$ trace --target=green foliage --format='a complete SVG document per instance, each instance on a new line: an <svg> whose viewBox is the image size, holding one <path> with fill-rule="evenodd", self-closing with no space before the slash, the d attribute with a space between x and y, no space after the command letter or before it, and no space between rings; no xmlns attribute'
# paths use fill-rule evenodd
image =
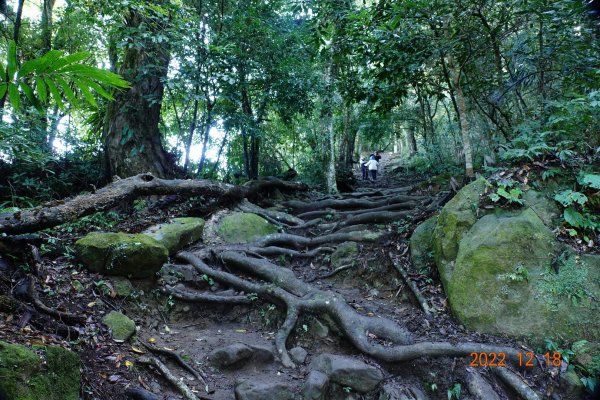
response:
<svg viewBox="0 0 600 400"><path fill-rule="evenodd" d="M453 387L447 390L447 396L448 400L456 399L460 399L461 395L462 387L460 383L457 383L453 385Z"/></svg>
<svg viewBox="0 0 600 400"><path fill-rule="evenodd" d="M522 198L523 192L519 187L516 187L515 181L504 179L493 181L497 184L497 188L492 185L492 192L487 196L495 203L499 203L503 202L509 205L517 204L518 205L522 205L524 202Z"/></svg>
<svg viewBox="0 0 600 400"><path fill-rule="evenodd" d="M112 100L112 96L104 88L128 88L129 84L118 75L102 69L86 65L81 63L91 55L86 52L80 52L65 56L62 51L52 50L40 57L28 60L18 67L17 52L17 46L14 41L9 40L6 55L6 63L0 62L0 97L7 96L10 103L14 110L20 110L23 96L41 112L45 112L45 108L51 99L62 109L65 109L65 100L72 105L78 105L78 100L71 86L80 91L91 105L97 106L97 102L92 94L91 89L105 99Z"/></svg>

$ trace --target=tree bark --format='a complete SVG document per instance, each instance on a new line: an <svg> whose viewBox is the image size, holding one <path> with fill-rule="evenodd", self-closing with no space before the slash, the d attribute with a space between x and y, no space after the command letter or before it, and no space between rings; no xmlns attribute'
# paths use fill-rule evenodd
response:
<svg viewBox="0 0 600 400"><path fill-rule="evenodd" d="M107 175L112 176L128 177L139 173L150 172L160 177L171 177L175 175L175 163L162 146L159 122L164 89L163 81L166 77L170 56L169 48L163 43L155 43L148 39L139 39L145 46L130 46L126 51L119 73L133 84L129 91L116 93L115 102L109 103L104 133L104 144L107 157ZM141 15L135 11L131 11L125 20L128 28L135 29L143 23L152 28L155 33L160 31L159 24L150 17Z"/></svg>
<svg viewBox="0 0 600 400"><path fill-rule="evenodd" d="M462 137L464 158L465 160L465 172L467 177L470 178L474 177L473 163L472 158L472 151L470 142L469 125L467 117L467 113L465 99L460 81L461 72L454 67L451 71L454 85L456 93L456 97L459 114L460 128Z"/></svg>

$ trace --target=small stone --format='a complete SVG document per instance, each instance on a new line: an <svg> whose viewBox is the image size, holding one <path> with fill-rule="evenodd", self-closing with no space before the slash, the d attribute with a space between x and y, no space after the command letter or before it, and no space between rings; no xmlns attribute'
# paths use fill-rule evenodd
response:
<svg viewBox="0 0 600 400"><path fill-rule="evenodd" d="M308 375L303 390L303 398L306 400L325 400L327 393L328 386L329 380L328 376L324 373L316 370L312 370Z"/></svg>
<svg viewBox="0 0 600 400"><path fill-rule="evenodd" d="M329 333L329 327L318 319L315 318L312 323L310 328L310 332L315 336L322 339L328 337Z"/></svg>
<svg viewBox="0 0 600 400"><path fill-rule="evenodd" d="M383 375L381 371L375 367L349 357L325 353L320 355L312 360L309 367L312 370L320 371L328 375L330 380L343 386L347 386L360 393L366 393L374 389L383 379Z"/></svg>
<svg viewBox="0 0 600 400"><path fill-rule="evenodd" d="M115 277L110 280L117 296L122 297L127 297L131 295L133 289L133 285L131 283L127 278L121 277Z"/></svg>
<svg viewBox="0 0 600 400"><path fill-rule="evenodd" d="M254 383L246 381L238 381L235 386L235 399L238 400L294 400L294 394L292 389L289 385L281 383Z"/></svg>
<svg viewBox="0 0 600 400"><path fill-rule="evenodd" d="M135 333L136 329L135 323L129 318L123 314L116 311L112 311L104 317L102 321L110 328L113 339L117 342L123 342L127 340Z"/></svg>
<svg viewBox="0 0 600 400"><path fill-rule="evenodd" d="M295 347L291 349L290 348L289 352L291 359L297 364L303 364L305 361L308 353L307 352L304 348L300 347Z"/></svg>
<svg viewBox="0 0 600 400"><path fill-rule="evenodd" d="M73 280L71 283L72 287L78 292L80 292L84 291L84 287L82 283L78 280Z"/></svg>
<svg viewBox="0 0 600 400"><path fill-rule="evenodd" d="M211 364L217 368L221 369L228 368L240 368L252 361L253 364L260 363L266 363L271 362L275 359L273 353L270 348L259 346L249 346L242 343L233 343L233 344L220 348L214 350L208 355L208 359Z"/></svg>

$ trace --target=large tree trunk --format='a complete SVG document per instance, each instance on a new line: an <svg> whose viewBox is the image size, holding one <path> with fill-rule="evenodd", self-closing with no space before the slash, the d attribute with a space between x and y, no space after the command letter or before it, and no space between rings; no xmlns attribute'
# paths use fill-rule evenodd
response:
<svg viewBox="0 0 600 400"><path fill-rule="evenodd" d="M325 66L324 75L325 86L326 88L321 113L321 128L327 145L323 146L324 152L326 186L328 194L334 194L338 193L336 178L335 139L333 121L333 101L332 66L331 54Z"/></svg>
<svg viewBox="0 0 600 400"><path fill-rule="evenodd" d="M157 43L139 38L137 44L144 44L129 47L126 51L119 73L133 85L128 91L116 94L115 101L108 105L104 135L104 141L107 163L107 175L112 176L128 177L139 173L150 172L159 177L171 177L175 175L175 166L174 161L163 148L159 126L159 121L164 88L163 81L167 74L170 54L164 43ZM160 29L149 17L145 17L132 10L126 20L127 28L136 29L143 22L156 30Z"/></svg>

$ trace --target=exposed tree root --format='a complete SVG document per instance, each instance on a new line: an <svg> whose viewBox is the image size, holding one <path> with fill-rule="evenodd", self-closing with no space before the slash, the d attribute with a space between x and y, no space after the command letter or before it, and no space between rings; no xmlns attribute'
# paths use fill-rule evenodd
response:
<svg viewBox="0 0 600 400"><path fill-rule="evenodd" d="M117 181L89 195L80 195L68 200L45 204L36 208L22 211L0 214L0 233L15 234L33 232L58 225L100 211L106 211L123 202L130 201L141 196L177 194L191 196L200 195L217 198L220 204L230 204L240 201L245 198L252 199L270 189L277 188L281 190L304 190L308 187L304 184L283 181L275 178L271 178L254 181L247 186L239 186L207 180L167 180L158 178L146 173Z"/></svg>
<svg viewBox="0 0 600 400"><path fill-rule="evenodd" d="M128 397L133 400L160 400L160 397L140 387L133 387L131 386L126 389L125 394Z"/></svg>
<svg viewBox="0 0 600 400"><path fill-rule="evenodd" d="M312 248L326 244L340 243L346 241L371 242L379 240L381 235L370 231L354 231L352 232L335 233L312 238L308 238L303 236L282 233L267 235L252 243L253 246L260 247L275 246L289 247L297 249Z"/></svg>
<svg viewBox="0 0 600 400"><path fill-rule="evenodd" d="M497 367L492 369L497 376L508 386L516 392L521 397L526 400L540 400L540 398L536 392L532 389L516 374L506 368L502 367Z"/></svg>
<svg viewBox="0 0 600 400"><path fill-rule="evenodd" d="M220 303L221 304L250 304L253 302L246 296L240 295L234 296L216 295L211 293L182 291L168 285L163 288L163 292L177 299L192 302Z"/></svg>
<svg viewBox="0 0 600 400"><path fill-rule="evenodd" d="M28 287L28 295L37 310L41 312L51 316L69 325L81 324L85 323L85 316L72 314L71 313L59 311L49 307L44 304L39 299L35 286L35 282L38 280L31 274L29 274L28 277L29 282Z"/></svg>
<svg viewBox="0 0 600 400"><path fill-rule="evenodd" d="M259 215L271 222L277 224L284 225L288 227L294 227L305 224L305 221L297 217L288 214L283 212L264 209L246 200L242 200L242 202L236 207L242 211L252 213Z"/></svg>
<svg viewBox="0 0 600 400"><path fill-rule="evenodd" d="M380 211L378 212L369 212L360 214L349 218L339 223L335 226L334 231L348 226L362 224L374 224L387 223L397 221L405 217L411 213L408 211L390 212L392 211Z"/></svg>
<svg viewBox="0 0 600 400"><path fill-rule="evenodd" d="M393 265L400 274L405 283L406 283L419 303L421 307L425 314L429 316L431 315L431 311L427 301L420 291L415 283L409 278L408 274L401 265L394 261L394 258L391 252L388 253L389 258Z"/></svg>
<svg viewBox="0 0 600 400"><path fill-rule="evenodd" d="M221 283L235 287L248 293L255 293L266 300L284 306L287 311L287 316L275 339L275 344L282 363L289 367L294 367L286 348L286 341L296 324L299 316L303 312L320 315L327 314L336 324L340 330L360 351L377 359L389 362L406 361L425 356L467 356L472 352L505 352L509 361L518 362L518 350L509 347L472 343L427 342L408 344L412 341L411 334L398 324L385 318L369 317L358 314L355 309L346 303L342 296L334 292L320 290L295 277L292 271L273 264L266 260L250 258L242 254L230 251L219 254L219 258L230 268L234 268L261 279L266 283L260 283L241 278L231 273L212 268L194 254L183 252L178 254L179 258L193 265L200 273L209 275Z"/></svg>
<svg viewBox="0 0 600 400"><path fill-rule="evenodd" d="M398 203L420 201L430 198L426 196L394 195L385 198L381 200L349 199L344 199L340 200L334 199L327 199L319 201L307 202L294 200L285 202L284 206L292 208L301 213L329 208L339 210L345 210L366 209L380 207L387 205Z"/></svg>
<svg viewBox="0 0 600 400"><path fill-rule="evenodd" d="M326 279L334 276L340 272L347 270L353 267L355 265L351 264L347 264L339 267L328 273L320 276L318 276L308 281L310 282L314 281L318 279Z"/></svg>
<svg viewBox="0 0 600 400"><path fill-rule="evenodd" d="M154 357L143 357L139 359L139 363L150 365L154 367L165 379L180 391L186 400L199 400L192 390L184 383L175 376L172 373L165 364L162 363L158 358Z"/></svg>
<svg viewBox="0 0 600 400"><path fill-rule="evenodd" d="M309 218L320 218L331 214L332 215L338 212L335 209L327 208L323 210L318 210L306 212L297 215L297 217L301 218L305 220Z"/></svg>
<svg viewBox="0 0 600 400"><path fill-rule="evenodd" d="M209 390L208 385L206 381L206 376L201 370L199 371L190 366L180 355L173 351L162 348L155 347L142 342L141 342L144 347L150 351L155 354L159 354L164 355L171 358L177 362L180 366L191 374L204 385L205 390L208 394Z"/></svg>
<svg viewBox="0 0 600 400"><path fill-rule="evenodd" d="M375 208L371 209L362 210L348 211L338 212L337 215L344 216L354 216L362 214L375 212L386 211L409 210L422 206L429 204L429 202L432 200L428 199L420 203L409 202L401 203L396 203L389 205Z"/></svg>
<svg viewBox="0 0 600 400"><path fill-rule="evenodd" d="M21 318L29 321L35 327L41 331L52 333L67 339L68 340L76 340L79 336L79 331L67 325L59 323L55 320L20 302L8 296L0 295L0 311L8 313L18 313L24 316Z"/></svg>

